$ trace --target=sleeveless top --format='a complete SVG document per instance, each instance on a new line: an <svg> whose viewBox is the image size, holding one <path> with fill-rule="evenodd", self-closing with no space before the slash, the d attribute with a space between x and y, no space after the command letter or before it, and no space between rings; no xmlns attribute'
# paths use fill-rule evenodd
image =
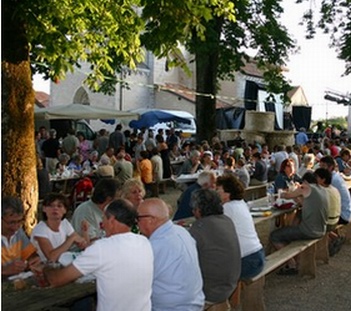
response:
<svg viewBox="0 0 351 311"><path fill-rule="evenodd" d="M302 232L307 236L311 238L317 238L321 237L325 234L326 230L326 225L328 217L328 201L327 197L326 190L318 185L310 184L311 192L309 196L304 198L302 209L302 219L300 225L299 225Z"/></svg>

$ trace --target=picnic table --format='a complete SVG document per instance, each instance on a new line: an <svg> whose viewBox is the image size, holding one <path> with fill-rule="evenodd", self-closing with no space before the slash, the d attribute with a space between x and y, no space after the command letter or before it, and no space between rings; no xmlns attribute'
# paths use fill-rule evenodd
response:
<svg viewBox="0 0 351 311"><path fill-rule="evenodd" d="M248 202L249 208L264 208L261 215L255 212L251 212L255 226L257 232L261 242L265 249L267 255L272 252L270 243L269 239L270 233L278 227L289 225L292 221L294 214L298 208L296 205L288 209L278 209L272 206L268 211L268 203L267 196L259 199ZM187 217L189 218L180 219L174 222L174 223L182 226L189 229L196 219L193 217Z"/></svg>
<svg viewBox="0 0 351 311"><path fill-rule="evenodd" d="M68 306L80 299L90 296L94 296L96 293L96 286L95 282L79 283L71 283L61 287L56 288L48 287L40 287L34 286L21 290L16 290L7 282L3 282L2 287L2 310L30 311L51 310L56 308Z"/></svg>

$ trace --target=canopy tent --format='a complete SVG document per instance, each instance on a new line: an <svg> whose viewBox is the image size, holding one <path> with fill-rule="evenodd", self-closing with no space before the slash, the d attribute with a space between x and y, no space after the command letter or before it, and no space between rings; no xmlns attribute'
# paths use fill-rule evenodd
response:
<svg viewBox="0 0 351 311"><path fill-rule="evenodd" d="M129 127L138 129L151 127L158 123L160 123L174 121L190 124L191 122L189 119L181 117L166 111L154 109L150 109L146 110L136 110L134 111L140 113L140 119L138 120L133 120L129 123Z"/></svg>
<svg viewBox="0 0 351 311"><path fill-rule="evenodd" d="M49 108L35 108L35 118L43 120L64 119L122 119L129 119L129 120L138 118L139 114L135 112L120 111L109 108L99 107L87 105L77 104L69 104L69 105L49 107Z"/></svg>

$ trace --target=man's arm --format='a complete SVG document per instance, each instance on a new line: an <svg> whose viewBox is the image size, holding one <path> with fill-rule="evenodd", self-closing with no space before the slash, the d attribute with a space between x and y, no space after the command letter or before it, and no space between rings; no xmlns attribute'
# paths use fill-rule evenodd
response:
<svg viewBox="0 0 351 311"><path fill-rule="evenodd" d="M62 269L53 269L49 267L48 268L44 268L44 273L47 279L51 286L56 287L62 286L72 282L82 276L82 273L72 264Z"/></svg>

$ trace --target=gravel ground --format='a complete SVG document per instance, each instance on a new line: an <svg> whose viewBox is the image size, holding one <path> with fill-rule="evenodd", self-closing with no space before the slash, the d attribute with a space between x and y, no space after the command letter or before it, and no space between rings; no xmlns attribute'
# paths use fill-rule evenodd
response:
<svg viewBox="0 0 351 311"><path fill-rule="evenodd" d="M266 311L346 311L351 310L351 241L347 241L343 246L340 252L330 258L329 264L317 263L317 275L315 279L307 279L296 276L277 276L274 272L266 277L266 284L264 293L265 297ZM166 190L166 194L159 196L174 208L176 207L176 202L182 191L169 185Z"/></svg>

